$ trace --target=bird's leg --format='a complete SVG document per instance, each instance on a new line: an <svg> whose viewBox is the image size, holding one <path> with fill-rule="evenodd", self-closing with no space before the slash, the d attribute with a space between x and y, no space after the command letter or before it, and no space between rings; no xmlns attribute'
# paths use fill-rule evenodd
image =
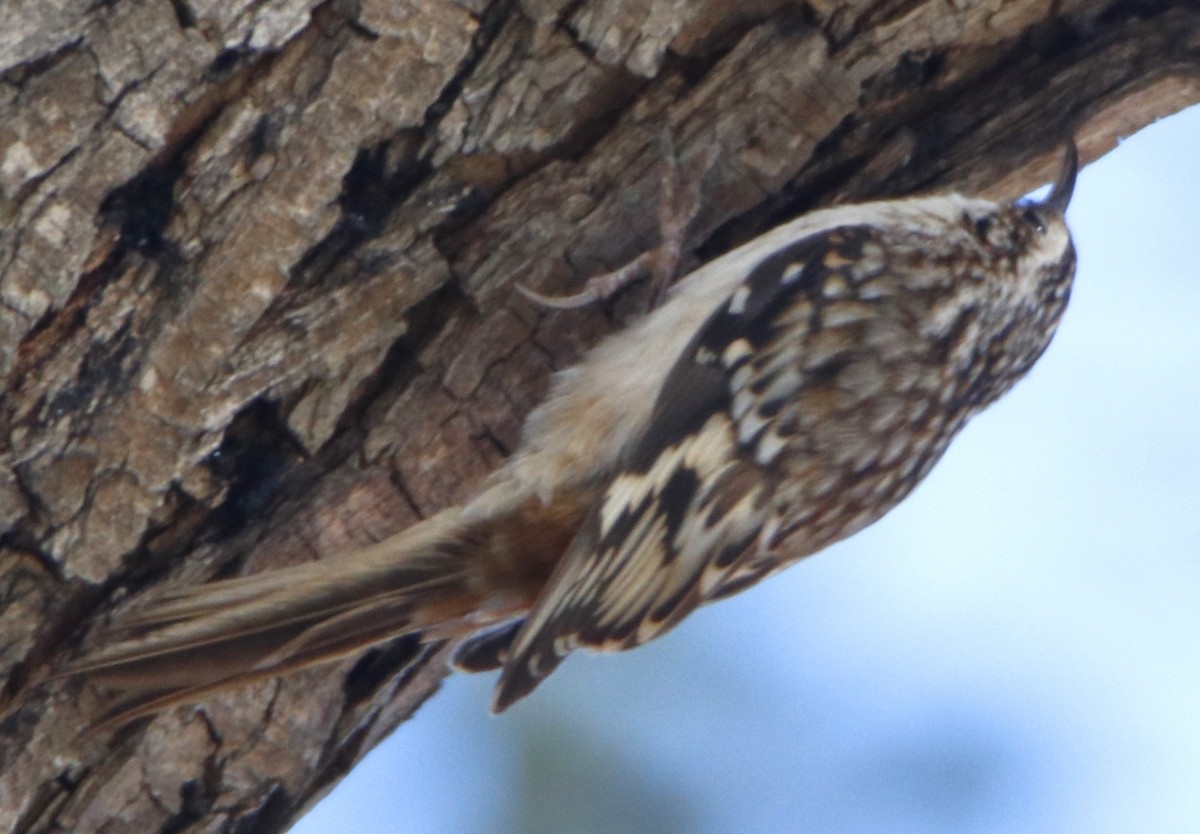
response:
<svg viewBox="0 0 1200 834"><path fill-rule="evenodd" d="M607 299L637 279L647 275L652 278L651 308L659 305L676 273L682 254L687 228L699 210L703 178L715 161L719 146L716 141L708 142L701 154L697 176L686 177L681 174L678 156L669 132L664 130L661 141L665 148L660 184L658 212L660 243L656 248L645 252L616 270L590 278L580 292L564 296L544 295L518 283L516 288L534 303L556 309L574 309Z"/></svg>

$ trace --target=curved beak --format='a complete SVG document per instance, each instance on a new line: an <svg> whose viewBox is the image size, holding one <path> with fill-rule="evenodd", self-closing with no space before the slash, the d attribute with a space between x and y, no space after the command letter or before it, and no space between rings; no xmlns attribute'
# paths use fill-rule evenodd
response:
<svg viewBox="0 0 1200 834"><path fill-rule="evenodd" d="M1078 170L1078 152L1073 138L1068 140L1062 168L1048 195L1041 205L1060 214L1065 213L1072 196Z"/></svg>

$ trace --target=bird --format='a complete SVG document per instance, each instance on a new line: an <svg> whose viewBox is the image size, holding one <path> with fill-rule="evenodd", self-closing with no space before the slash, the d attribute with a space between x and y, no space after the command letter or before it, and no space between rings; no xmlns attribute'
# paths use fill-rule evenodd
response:
<svg viewBox="0 0 1200 834"><path fill-rule="evenodd" d="M1065 219L1079 165L1071 142L1046 199L992 200L942 193L829 207L795 218L694 270L671 287L659 307L597 345L577 365L556 374L547 397L526 419L521 444L470 500L439 512L368 548L304 564L174 590L118 619L100 642L68 670L123 692L103 721L112 726L246 683L340 658L399 635L418 634L422 641L455 641L454 666L465 671L501 670L491 708L499 713L533 691L573 650L628 650L664 634L699 606L729 596L869 525L900 503L929 472L962 427L1027 373L1048 346L1067 306L1075 271L1075 251Z"/></svg>

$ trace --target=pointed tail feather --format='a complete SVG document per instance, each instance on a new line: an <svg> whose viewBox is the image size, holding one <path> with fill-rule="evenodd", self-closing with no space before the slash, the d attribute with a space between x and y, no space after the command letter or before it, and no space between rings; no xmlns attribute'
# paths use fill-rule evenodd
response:
<svg viewBox="0 0 1200 834"><path fill-rule="evenodd" d="M78 662L67 674L82 674L132 693L106 716L103 726L114 726L174 704L194 701L214 692L341 657L381 640L417 630L434 629L440 637L473 631L482 625L478 612L488 610L470 571L478 565L469 555L477 552L486 533L453 508L384 541L351 555L174 592L118 625L120 639Z"/></svg>

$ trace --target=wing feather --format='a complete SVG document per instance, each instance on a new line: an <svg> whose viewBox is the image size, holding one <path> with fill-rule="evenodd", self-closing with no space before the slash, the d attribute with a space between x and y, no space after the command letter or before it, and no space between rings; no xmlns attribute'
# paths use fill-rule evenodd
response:
<svg viewBox="0 0 1200 834"><path fill-rule="evenodd" d="M498 712L529 692L574 648L625 649L659 636L702 603L753 582L774 568L770 559L760 559L762 532L774 530L770 464L789 441L789 435L773 429L773 419L805 383L795 343L779 337L782 329L796 326L796 316L816 316L823 301L822 290L831 265L845 265L845 252L871 230L851 226L808 237L762 261L706 322L675 364L656 403L651 420L565 555L511 645L493 705Z"/></svg>

